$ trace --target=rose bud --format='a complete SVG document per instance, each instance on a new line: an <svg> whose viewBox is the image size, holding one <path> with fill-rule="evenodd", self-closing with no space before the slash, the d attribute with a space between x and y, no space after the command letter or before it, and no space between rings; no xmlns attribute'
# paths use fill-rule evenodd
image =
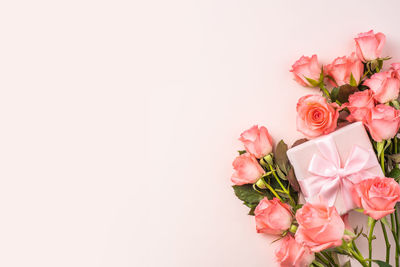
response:
<svg viewBox="0 0 400 267"><path fill-rule="evenodd" d="M332 63L324 67L324 72L335 80L335 84L330 80L334 86L340 86L346 84L350 84L356 87L360 82L363 74L364 68L363 63L355 55L353 52L350 57L339 57L335 59ZM351 81L351 76L353 76L354 81Z"/></svg>
<svg viewBox="0 0 400 267"><path fill-rule="evenodd" d="M293 218L289 205L285 203L282 203L279 199L275 198L268 200L268 198L263 198L259 203L255 210L254 215L255 213L256 228L258 233L262 233L279 235L290 228Z"/></svg>
<svg viewBox="0 0 400 267"><path fill-rule="evenodd" d="M300 244L290 235L286 235L281 241L280 245L275 252L275 256L278 263L280 267L308 267L313 262L315 258L314 253L311 252L310 249Z"/></svg>
<svg viewBox="0 0 400 267"><path fill-rule="evenodd" d="M252 155L248 153L246 153L239 156L234 160L233 165L235 171L232 176L231 180L235 185L252 184L256 182L265 172L258 162L256 158Z"/></svg>
<svg viewBox="0 0 400 267"><path fill-rule="evenodd" d="M256 125L242 133L239 139L244 145L247 151L253 155L257 158L261 158L270 153L271 153L273 148L272 143L272 139L269 134L267 129L263 126L259 127Z"/></svg>
<svg viewBox="0 0 400 267"><path fill-rule="evenodd" d="M367 127L373 139L378 142L389 139L393 138L397 133L399 129L400 125L400 111L392 107L382 104L380 104L375 107L371 109L366 118L365 124Z"/></svg>
<svg viewBox="0 0 400 267"><path fill-rule="evenodd" d="M299 225L295 235L297 241L306 246L310 247L311 251L316 252L332 247L339 246L342 244L342 238L344 234L345 226L343 221L337 211L335 207L329 207L324 204L316 204L306 203L302 208L297 211L296 218Z"/></svg>
<svg viewBox="0 0 400 267"><path fill-rule="evenodd" d="M343 108L347 107L350 112L350 114L346 119L351 122L358 121L365 121L366 117L371 109L374 108L375 105L373 96L373 92L370 90L365 90L363 91L358 91L349 96L348 103L343 104L342 107Z"/></svg>
<svg viewBox="0 0 400 267"><path fill-rule="evenodd" d="M300 98L297 104L297 130L299 131L309 138L313 138L333 132L337 126L337 122L339 115L337 108L337 103L329 104L325 98L321 96L317 95L307 95Z"/></svg>
<svg viewBox="0 0 400 267"><path fill-rule="evenodd" d="M376 220L378 220L395 211L395 206L398 201L400 201L400 185L392 178L380 177L376 177L372 179L367 179L362 181L354 186L352 195L355 202L360 208L364 209L364 213Z"/></svg>
<svg viewBox="0 0 400 267"><path fill-rule="evenodd" d="M292 70L289 72L293 72L295 80L300 84L304 86L308 86L313 87L316 85L311 84L307 79L311 79L317 83L319 81L321 73L321 67L319 63L318 62L317 55L313 55L311 58L303 56L292 65Z"/></svg>
<svg viewBox="0 0 400 267"><path fill-rule="evenodd" d="M359 33L357 38L355 38L356 46L356 51L358 58L364 62L374 60L380 57L382 49L385 43L386 39L385 34L381 33L374 34L373 30L371 30L371 31L363 33Z"/></svg>
<svg viewBox="0 0 400 267"><path fill-rule="evenodd" d="M386 72L380 72L375 74L371 76L371 78L366 80L363 84L369 87L374 93L374 97L377 101L381 103L385 103L398 98L399 94L400 86L400 80L392 77L392 71L388 71Z"/></svg>

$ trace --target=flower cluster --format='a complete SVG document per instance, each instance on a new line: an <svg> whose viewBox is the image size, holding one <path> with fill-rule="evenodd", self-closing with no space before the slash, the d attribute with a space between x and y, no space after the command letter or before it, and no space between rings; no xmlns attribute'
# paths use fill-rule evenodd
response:
<svg viewBox="0 0 400 267"><path fill-rule="evenodd" d="M350 196L359 208L355 210L368 215L368 232L351 228L348 222L348 214L340 215L334 206L329 206L321 195L319 203L304 203L300 201L301 189L296 178L294 169L286 156L287 146L282 140L275 145L266 127L255 125L241 134L239 139L245 148L233 162L234 173L231 178L236 196L250 208L249 214L255 216L256 232L264 234L275 235L281 242L275 253L277 261L281 266L339 266L337 253L356 259L362 266L371 266L373 261L389 264L391 247L387 234L386 227L390 227L395 243L395 264L399 266L400 246L399 242L400 226L396 203L400 201L400 167L400 144L398 136L400 125L400 105L398 101L400 86L400 63L392 63L388 69L384 70L383 63L391 58L380 56L386 40L385 34L371 32L361 33L355 38L355 51L348 56L338 57L329 64L320 63L316 54L310 57L303 56L293 64L291 71L296 81L303 86L320 89L322 93L315 93L301 97L297 104L297 128L306 138L296 141L292 147L307 141L333 132L338 128L356 121L363 123L368 132L383 173L385 177L365 177L353 185ZM373 230L377 221L381 222L386 244L386 258L382 260L374 259L372 253ZM360 236L366 236L369 244L368 257L364 257L358 248L355 241ZM391 226L385 218L390 215Z"/></svg>

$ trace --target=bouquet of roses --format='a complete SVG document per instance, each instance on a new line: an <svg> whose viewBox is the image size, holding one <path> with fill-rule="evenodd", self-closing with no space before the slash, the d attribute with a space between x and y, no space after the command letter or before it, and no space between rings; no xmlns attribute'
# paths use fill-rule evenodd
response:
<svg viewBox="0 0 400 267"><path fill-rule="evenodd" d="M282 266L351 266L349 257L358 262L360 266L389 266L393 262L398 267L400 251L399 238L399 213L396 204L400 199L400 167L400 144L398 136L400 125L400 105L398 101L400 85L400 63L394 63L387 69L382 68L388 57L381 57L381 51L385 43L385 35L371 31L359 34L355 39L355 51L350 56L338 57L330 64L322 66L315 55L311 57L302 57L291 67L295 80L304 87L319 88L321 93L302 96L297 103L297 128L306 138L296 141L290 148L282 140L275 145L266 127L254 126L242 133L239 139L245 148L233 162L234 173L231 178L236 196L250 208L249 214L255 216L257 232L276 236L279 246L275 253L277 262ZM386 245L386 258L376 259L372 253L375 225L380 225ZM367 229L351 228L348 221L348 213L351 209L364 213L368 220ZM368 245L368 255L363 255L356 245L364 240Z"/></svg>

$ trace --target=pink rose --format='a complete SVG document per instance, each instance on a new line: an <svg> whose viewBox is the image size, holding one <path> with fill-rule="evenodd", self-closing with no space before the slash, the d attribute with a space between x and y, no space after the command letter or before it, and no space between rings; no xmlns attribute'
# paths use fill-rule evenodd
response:
<svg viewBox="0 0 400 267"><path fill-rule="evenodd" d="M366 118L365 123L373 139L378 142L389 139L393 138L397 133L399 129L400 123L400 111L390 106L382 104L380 104L375 107L371 109Z"/></svg>
<svg viewBox="0 0 400 267"><path fill-rule="evenodd" d="M393 213L395 208L395 204L400 200L400 186L393 178L379 177L364 180L357 184L353 188L353 198L355 202L359 207L364 209L364 213L376 220L378 220L384 217L389 214Z"/></svg>
<svg viewBox="0 0 400 267"><path fill-rule="evenodd" d="M355 38L356 46L356 51L358 58L364 62L373 60L379 58L386 39L384 34L380 33L374 34L373 30L371 30L371 31L363 33L358 34L358 38Z"/></svg>
<svg viewBox="0 0 400 267"><path fill-rule="evenodd" d="M365 121L366 117L371 109L374 108L375 105L373 97L373 92L370 90L366 90L362 91L358 91L349 96L348 103L342 104L342 108L346 107L350 110L350 114L346 119L351 122L358 121Z"/></svg>
<svg viewBox="0 0 400 267"><path fill-rule="evenodd" d="M321 96L317 95L307 95L300 98L297 104L297 130L304 134L309 138L314 138L321 135L327 134L335 130L337 126L337 122L339 114L336 104L329 104L325 98Z"/></svg>
<svg viewBox="0 0 400 267"><path fill-rule="evenodd" d="M393 63L392 62L391 67L389 71L393 72L392 73L392 77L399 79L400 79L400 63Z"/></svg>
<svg viewBox="0 0 400 267"><path fill-rule="evenodd" d="M263 198L259 203L255 210L256 229L258 233L262 233L279 235L290 228L292 222L293 216L290 209L289 205L285 203L282 203L279 199L275 198L268 200L268 198Z"/></svg>
<svg viewBox="0 0 400 267"><path fill-rule="evenodd" d="M239 139L244 145L247 151L252 154L257 158L261 158L266 155L272 152L273 147L272 144L272 139L269 134L267 129L263 126L259 127L256 125L251 128L247 130L242 133Z"/></svg>
<svg viewBox="0 0 400 267"><path fill-rule="evenodd" d="M336 58L331 64L325 66L324 69L325 73L330 76L335 80L336 85L330 80L334 86L340 86L346 84L350 84L351 76L352 75L357 85L359 84L363 75L364 70L364 66L362 62L355 55L355 53L353 53L348 57L345 56Z"/></svg>
<svg viewBox="0 0 400 267"><path fill-rule="evenodd" d="M385 103L398 98L399 94L400 84L400 80L392 77L392 71L385 72L380 72L372 75L370 79L365 80L363 84L369 87L374 93L374 97L377 101L381 103Z"/></svg>
<svg viewBox="0 0 400 267"><path fill-rule="evenodd" d="M300 244L290 235L286 235L282 240L279 247L275 252L276 259L280 267L307 267L313 262L315 258L314 253L311 252L310 249Z"/></svg>
<svg viewBox="0 0 400 267"><path fill-rule="evenodd" d="M318 62L317 55L313 55L311 58L303 56L292 65L292 70L289 71L293 73L296 81L300 84L304 86L312 86L306 78L312 79L316 81L319 81L321 72L321 67L319 63Z"/></svg>
<svg viewBox="0 0 400 267"><path fill-rule="evenodd" d="M258 162L256 158L252 155L248 153L246 153L239 156L234 160L233 165L235 171L230 180L236 185L251 184L256 182L265 172Z"/></svg>
<svg viewBox="0 0 400 267"><path fill-rule="evenodd" d="M295 235L297 241L302 244L310 247L311 251L316 252L332 247L339 246L342 244L342 238L344 234L345 226L343 221L337 211L335 207L329 207L324 204L316 204L306 203L302 208L297 211L296 218L299 226Z"/></svg>

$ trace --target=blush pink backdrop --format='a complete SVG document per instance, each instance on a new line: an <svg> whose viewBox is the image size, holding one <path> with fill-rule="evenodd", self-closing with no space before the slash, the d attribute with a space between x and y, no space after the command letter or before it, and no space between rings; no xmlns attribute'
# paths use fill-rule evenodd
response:
<svg viewBox="0 0 400 267"><path fill-rule="evenodd" d="M246 215L247 209L234 196L230 187L231 163L240 145L237 139L241 132L254 124L266 125L275 139L284 138L289 144L301 136L295 129L295 105L300 96L315 91L301 87L293 81L289 70L294 61L302 55L317 54L323 63L353 52L354 46L352 38L359 32L372 29L386 33L387 42L382 55L390 55L400 62L399 1L316 1L161 0L141 1L16 1L0 2L0 126L0 266L18 266L63 267L126 266L143 267L208 266L251 267L274 266L272 238L255 233L254 218ZM384 256L382 238L379 232L374 256ZM360 223L365 219L359 215L356 221Z"/></svg>

